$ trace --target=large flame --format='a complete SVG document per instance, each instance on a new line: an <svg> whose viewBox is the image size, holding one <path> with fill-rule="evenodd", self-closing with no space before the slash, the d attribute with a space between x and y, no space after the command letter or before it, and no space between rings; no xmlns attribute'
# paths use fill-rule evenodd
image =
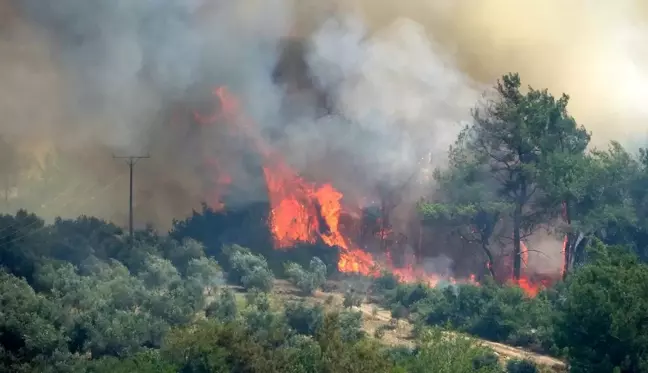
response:
<svg viewBox="0 0 648 373"><path fill-rule="evenodd" d="M235 124L237 130L254 143L256 149L264 158L263 170L268 192L271 211L268 223L276 249L288 249L300 243L315 243L320 240L330 246L340 248L338 271L345 273L357 273L369 276L378 276L383 270L387 270L405 282L424 282L434 287L441 279L453 283L461 282L477 284L474 274L467 279L458 280L428 272L416 265L415 257L411 254L403 267L394 267L389 252L384 262L378 263L371 254L361 249L341 231L340 216L345 210L342 202L343 194L328 183L320 185L307 181L295 172L283 159L260 135L253 122L241 112L238 100L224 87L218 87L212 93L220 104L220 109L207 115L194 113L195 120L202 124L211 124L221 119L231 125ZM525 277L514 282L530 296L535 296L543 285L533 283ZM528 260L528 250L524 244L522 252L525 267ZM227 178L223 181L230 182Z"/></svg>
<svg viewBox="0 0 648 373"><path fill-rule="evenodd" d="M377 275L379 270L370 254L353 246L339 230L339 220L342 209L341 200L343 195L330 184L325 184L319 187L306 181L295 173L272 148L261 138L250 120L240 112L238 100L224 87L218 87L212 92L220 103L220 110L209 115L193 114L198 123L206 124L213 123L223 117L228 123L236 123L246 136L254 142L256 148L265 159L264 172L271 208L269 225L274 241L275 249L285 249L300 243L315 243L319 238L328 245L340 247L340 256L337 267L340 272L351 272L366 275Z"/></svg>

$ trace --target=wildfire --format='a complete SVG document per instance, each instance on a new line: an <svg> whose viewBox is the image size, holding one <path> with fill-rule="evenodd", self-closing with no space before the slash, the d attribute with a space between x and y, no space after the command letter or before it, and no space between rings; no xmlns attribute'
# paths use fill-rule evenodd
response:
<svg viewBox="0 0 648 373"><path fill-rule="evenodd" d="M369 276L378 276L383 269L387 269L404 282L423 282L433 286L443 279L451 283L460 282L452 278L443 278L438 275L428 273L414 264L413 256L403 268L395 268L389 255L384 263L377 263L373 256L356 245L340 231L340 217L345 208L342 204L343 194L330 184L319 185L305 180L289 167L280 155L270 147L260 135L253 122L244 116L237 100L225 87L218 87L212 93L220 104L220 109L207 115L194 113L195 120L202 125L211 124L223 118L230 124L237 124L237 130L254 143L257 150L264 158L263 171L267 187L271 210L268 224L276 249L287 249L299 243L314 243L320 240L326 244L340 248L338 271L345 273L357 273ZM534 297L541 287L532 284L525 278L516 283L529 295ZM477 284L475 276L471 274L470 278L460 281ZM528 258L528 250L524 246L525 264Z"/></svg>

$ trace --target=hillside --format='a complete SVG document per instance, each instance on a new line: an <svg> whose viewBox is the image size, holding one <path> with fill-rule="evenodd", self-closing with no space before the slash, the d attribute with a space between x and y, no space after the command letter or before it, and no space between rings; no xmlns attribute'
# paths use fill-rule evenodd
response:
<svg viewBox="0 0 648 373"><path fill-rule="evenodd" d="M391 312L374 303L363 303L358 307L351 307L351 309L362 312L363 318L363 329L372 337L378 329L385 328L385 333L380 341L393 346L401 346L414 347L412 332L413 326L408 320L398 320L395 327L391 326L392 320ZM324 305L333 310L343 309L344 294L340 292L319 290L313 296L303 296L296 287L286 280L275 280L272 294L282 303L292 301L305 301ZM541 366L548 367L557 372L565 372L566 366L563 361L549 356L539 354L519 348L470 336L480 344L493 350L500 358L504 362L510 359L528 359ZM243 289L239 286L228 286L240 293L244 293ZM340 284L332 284L328 287L341 288ZM448 335L460 335L455 332L447 331Z"/></svg>

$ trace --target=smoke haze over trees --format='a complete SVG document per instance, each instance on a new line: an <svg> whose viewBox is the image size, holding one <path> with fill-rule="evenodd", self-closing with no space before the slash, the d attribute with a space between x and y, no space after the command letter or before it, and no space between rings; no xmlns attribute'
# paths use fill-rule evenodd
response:
<svg viewBox="0 0 648 373"><path fill-rule="evenodd" d="M541 369L527 361L504 362L484 345L461 335L517 346L552 357L569 372L648 372L648 264L648 154L645 138L648 90L648 7L641 1L600 2L432 1L373 2L363 0L119 1L64 0L46 4L36 0L0 0L0 212L0 284L0 371L23 372L424 372L515 372ZM152 155L135 167L135 237L131 243L127 234L128 168L112 156ZM376 307L370 320L388 321L369 333L366 306ZM390 340L404 324L413 329L406 342Z"/></svg>
<svg viewBox="0 0 648 373"><path fill-rule="evenodd" d="M435 166L446 162L442 154L451 143L479 94L505 71L517 71L532 86L549 88L552 93L568 92L573 96L571 112L593 131L596 145L613 138L637 146L634 137L643 137L642 126L647 115L641 97L646 95L645 50L646 9L639 0L609 3L547 1L522 5L514 1L487 3L409 0L391 4L350 0L333 2L247 1L237 3L185 1L172 5L163 1L133 4L70 1L44 6L37 1L2 0L3 36L0 42L0 80L4 137L13 142L23 158L37 158L40 165L21 166L21 186L13 193L31 202L31 210L54 217L72 194L90 196L97 185L106 185L124 170L109 157L113 153L149 152L155 156L139 167L137 187L137 216L166 228L172 218L190 213L213 190L212 179L205 170L204 159L214 155L240 188L249 188L255 174L240 164L242 147L223 143L217 130L195 130L185 111L204 100L215 81L232 87L241 97L249 111L269 133L297 169L314 173L316 178L334 182L349 197L373 199L376 182L400 184L431 150ZM319 118L319 100L273 85L271 73L280 59L282 41L290 35L304 41L306 53L305 66L315 84L326 91L335 113L343 115ZM69 203L70 217L91 207L95 215L126 222L121 203L127 187L122 181L106 189L101 202L78 207L79 202ZM48 168L59 179L81 184L77 189L59 184L37 197L24 191L37 178L41 168ZM265 198L254 189L234 199L242 203ZM343 153L357 163L347 169L333 155ZM422 192L414 187L405 200L416 200ZM55 152L56 166L44 161L47 153ZM42 203L64 192L57 205ZM534 14L533 21L515 22L527 14Z"/></svg>

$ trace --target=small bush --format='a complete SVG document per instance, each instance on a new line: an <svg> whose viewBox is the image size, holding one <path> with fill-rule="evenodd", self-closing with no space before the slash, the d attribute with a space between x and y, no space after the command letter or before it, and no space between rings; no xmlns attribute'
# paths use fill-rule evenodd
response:
<svg viewBox="0 0 648 373"><path fill-rule="evenodd" d="M378 339L382 339L383 338L385 334L387 329L386 330L385 325L381 325L376 329L374 333L374 337Z"/></svg>
<svg viewBox="0 0 648 373"><path fill-rule="evenodd" d="M362 329L362 312L346 311L339 313L339 324L341 331L343 340L348 342L352 342L357 341L364 337L365 333Z"/></svg>
<svg viewBox="0 0 648 373"><path fill-rule="evenodd" d="M237 245L233 246L225 250L228 255L231 269L227 277L233 282L241 285L246 289L256 289L267 292L272 289L274 281L274 276L269 268L266 260L262 256L252 254L249 249L243 248Z"/></svg>
<svg viewBox="0 0 648 373"><path fill-rule="evenodd" d="M483 369L492 370L496 370L499 366L499 357L493 352L487 352L482 355L476 356L473 360L473 366L474 370L479 370Z"/></svg>
<svg viewBox="0 0 648 373"><path fill-rule="evenodd" d="M315 306L310 306L303 302L295 303L287 303L284 311L288 325L298 334L315 336L323 322L324 316L324 311L322 307L317 305Z"/></svg>
<svg viewBox="0 0 648 373"><path fill-rule="evenodd" d="M385 289L379 294L380 302L391 310L392 318L408 318L415 322L433 326L451 327L454 329L494 341L522 346L538 351L548 352L553 345L553 324L555 308L547 294L541 293L534 298L529 298L518 287L502 286L486 282L482 286L466 285L452 285L441 288L430 288L422 284L399 284L390 290L393 284L387 275L377 279L373 289Z"/></svg>
<svg viewBox="0 0 648 373"><path fill-rule="evenodd" d="M230 289L225 288L221 289L220 293L216 300L209 304L205 311L206 317L216 319L220 321L227 322L235 320L238 315L238 306L234 292Z"/></svg>
<svg viewBox="0 0 648 373"><path fill-rule="evenodd" d="M356 307L360 307L362 303L362 297L354 292L352 291L347 291L344 296L343 305L343 307L347 308Z"/></svg>
<svg viewBox="0 0 648 373"><path fill-rule="evenodd" d="M326 282L327 267L318 257L313 257L310 263L309 269L308 271L298 264L290 262L285 265L285 272L291 282L301 290L304 294L311 295Z"/></svg>
<svg viewBox="0 0 648 373"><path fill-rule="evenodd" d="M407 317L409 312L408 311L406 307L401 304L397 304L392 308L391 313L392 318L399 319L403 319Z"/></svg>
<svg viewBox="0 0 648 373"><path fill-rule="evenodd" d="M538 369L536 365L532 361L526 360L509 360L506 365L507 373L538 373Z"/></svg>

